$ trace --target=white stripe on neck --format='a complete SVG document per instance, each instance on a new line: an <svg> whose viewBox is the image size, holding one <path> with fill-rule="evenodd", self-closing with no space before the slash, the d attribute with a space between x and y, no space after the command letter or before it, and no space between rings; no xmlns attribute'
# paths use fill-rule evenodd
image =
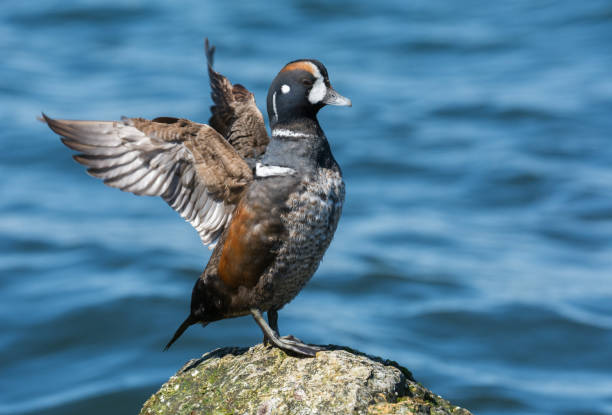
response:
<svg viewBox="0 0 612 415"><path fill-rule="evenodd" d="M278 121L278 116L276 102L276 90L273 94L272 100L273 106L274 118L275 116L276 121Z"/></svg>
<svg viewBox="0 0 612 415"><path fill-rule="evenodd" d="M312 138L316 137L313 134L301 132L285 129L277 128L279 129L273 129L272 132L272 136L274 137L278 137L280 136L285 137L306 138Z"/></svg>

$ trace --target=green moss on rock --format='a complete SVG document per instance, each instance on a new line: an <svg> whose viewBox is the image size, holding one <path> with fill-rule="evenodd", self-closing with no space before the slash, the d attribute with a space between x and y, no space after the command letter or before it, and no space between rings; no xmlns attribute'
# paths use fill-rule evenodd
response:
<svg viewBox="0 0 612 415"><path fill-rule="evenodd" d="M416 383L410 372L396 363L368 356L347 348L333 347L318 353L316 358L296 358L287 355L279 349L258 345L251 348L224 348L205 354L201 358L191 360L164 384L143 406L140 415L196 415L205 414L218 415L327 414L331 415L364 414L435 414L470 415L469 411L455 406Z"/></svg>

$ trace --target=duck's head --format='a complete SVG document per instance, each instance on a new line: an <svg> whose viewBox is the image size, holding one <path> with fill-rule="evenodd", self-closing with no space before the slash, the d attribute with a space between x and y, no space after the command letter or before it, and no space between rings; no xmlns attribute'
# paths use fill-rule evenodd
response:
<svg viewBox="0 0 612 415"><path fill-rule="evenodd" d="M325 66L317 60L311 59L301 59L289 63L283 67L272 83L268 92L267 101L267 108L270 124L287 123L304 118L315 118L318 111L325 105L352 106L351 100L337 93L331 86Z"/></svg>

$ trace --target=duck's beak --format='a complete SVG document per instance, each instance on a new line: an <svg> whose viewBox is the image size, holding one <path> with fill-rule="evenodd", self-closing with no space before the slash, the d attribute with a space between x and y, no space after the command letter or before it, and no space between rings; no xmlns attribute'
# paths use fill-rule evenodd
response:
<svg viewBox="0 0 612 415"><path fill-rule="evenodd" d="M325 95L321 102L327 105L346 106L352 106L352 103L350 99L343 96L338 93L332 88L328 87Z"/></svg>

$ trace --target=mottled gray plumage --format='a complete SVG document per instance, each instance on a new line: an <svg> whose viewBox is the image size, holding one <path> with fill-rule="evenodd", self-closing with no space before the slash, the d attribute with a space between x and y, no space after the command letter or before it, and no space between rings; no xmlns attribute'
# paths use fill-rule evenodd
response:
<svg viewBox="0 0 612 415"><path fill-rule="evenodd" d="M339 220L344 199L344 184L339 170L320 168L312 175L303 175L294 191L289 194L286 203L290 208L280 216L286 233L286 238L280 245L274 261L265 274L261 277L254 294L252 303L262 310L279 309L294 298L313 275L332 239Z"/></svg>

